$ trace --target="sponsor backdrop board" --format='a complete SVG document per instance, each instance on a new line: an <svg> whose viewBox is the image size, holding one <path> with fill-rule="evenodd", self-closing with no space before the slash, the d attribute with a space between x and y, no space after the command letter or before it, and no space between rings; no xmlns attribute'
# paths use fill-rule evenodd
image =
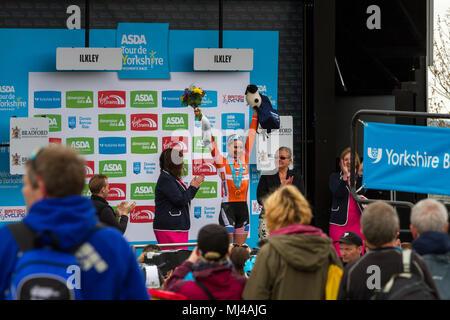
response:
<svg viewBox="0 0 450 320"><path fill-rule="evenodd" d="M253 70L245 75L247 79L235 85L237 91L224 93L223 89L208 87L209 82L194 83L198 73L193 71L193 58L194 48L213 48L218 46L217 30L168 30L168 55L163 54L164 38L157 44L146 25L141 33L139 24L128 26L130 33L112 29L90 29L90 47L127 47L129 53L126 62L131 68L133 63L152 61L132 54L135 47L138 54L145 52L152 54L159 66L169 67L169 74L154 77L124 74L122 79L117 72L64 72L62 77L70 76L70 85L54 82L56 71L56 47L84 47L84 30L50 29L0 29L0 38L12 39L5 50L0 50L0 112L0 143L9 143L10 136L9 117L33 117L46 114L49 121L49 143L70 143L89 159L86 166L87 175L100 171L108 173L115 184L116 198L120 197L124 179L149 172L158 172L157 161L146 161L142 159L157 159L157 151L153 146L157 144L160 152L162 145L169 143L176 144L197 156L194 168L210 166L210 161L193 128L198 129L188 108L180 109L178 97L183 89L191 84L196 84L212 91L206 98L203 110L210 117L214 129L239 130L249 122L249 110L234 112L233 106L244 105L244 94L247 83L257 84L260 92L270 97L273 107L277 107L278 52L278 31L224 31L224 48L252 48L254 53ZM9 175L9 148L0 148L0 177L2 183L0 189L0 223L18 221L23 217L25 204L21 193L21 175ZM193 226L200 217L217 223L217 206L208 205L207 190L212 185L206 184L197 198L205 201L191 207ZM134 186L133 198L145 202L144 214L153 210L154 199L145 193L156 181L137 180L125 182L127 199L131 199L130 190L132 184L147 183ZM255 160L250 166L251 176L250 199L256 199L256 188L259 178ZM256 246L257 240L258 216L251 214L251 230L248 245ZM211 72L206 74L228 81L226 77L241 72ZM34 76L49 84L45 88L38 83L32 91L29 87L29 73L31 82ZM186 182L193 176L193 165L190 159L186 164ZM86 80L91 77L98 80L103 75L116 86L103 85L103 77L100 81ZM183 73L190 73L185 80L171 78ZM153 69L141 69L142 73L158 72L154 62ZM216 174L207 177L207 182L218 182ZM229 133L214 132L218 141ZM148 238L131 242L136 244L149 242ZM129 74L136 73L140 68L127 70ZM220 188L217 197L215 204L220 203ZM189 237L195 240L195 228ZM139 239L127 232L129 239ZM90 130L98 130L92 135L86 134ZM127 158L135 157L141 160L131 161ZM67 137L63 136L62 131L70 133ZM148 236L153 236L150 225ZM184 134L183 130L189 131L190 135ZM83 85L84 80L91 85Z"/></svg>
<svg viewBox="0 0 450 320"><path fill-rule="evenodd" d="M191 204L193 214L189 239L195 239L199 229L207 223L217 222L220 206L221 184L208 148L204 148L202 144L200 122L195 120L192 108L183 106L180 101L184 88L194 83L208 92L201 106L204 113L213 121L213 134L220 143L223 137L237 130L246 131L249 126L249 107L245 104L242 90L250 81L248 72L218 74L205 72L191 73L171 72L169 80L136 80L120 81L115 73L101 73L79 72L75 78L71 72L38 73L32 72L29 76L29 117L50 117L50 137L53 142L65 144L78 150L86 158L86 184L94 172L108 175L110 184L110 194L107 200L114 206L123 200L136 201L137 205L131 214L125 235L129 241L155 241L152 225L154 213L155 186L160 173L159 156L163 150L173 147L183 150L185 163L184 182L189 184L194 175L205 174L206 179ZM218 97L239 97L234 100L218 100ZM50 96L55 103L50 106L41 101L48 102ZM227 113L222 115L221 110L226 107ZM84 195L90 196L87 186Z"/></svg>

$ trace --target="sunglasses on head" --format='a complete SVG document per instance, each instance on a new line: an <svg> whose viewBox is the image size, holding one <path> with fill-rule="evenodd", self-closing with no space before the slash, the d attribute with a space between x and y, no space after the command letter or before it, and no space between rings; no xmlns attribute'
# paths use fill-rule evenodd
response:
<svg viewBox="0 0 450 320"><path fill-rule="evenodd" d="M247 244L240 244L242 245L235 243L233 243L233 247L238 247L249 248Z"/></svg>

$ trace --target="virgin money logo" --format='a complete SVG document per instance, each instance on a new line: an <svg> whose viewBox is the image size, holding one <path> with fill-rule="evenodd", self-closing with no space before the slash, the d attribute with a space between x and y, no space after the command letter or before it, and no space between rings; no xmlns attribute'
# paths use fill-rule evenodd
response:
<svg viewBox="0 0 450 320"><path fill-rule="evenodd" d="M62 144L62 139L60 138L49 138L49 144Z"/></svg>
<svg viewBox="0 0 450 320"><path fill-rule="evenodd" d="M108 196L106 200L108 201L112 201L125 200L126 198L126 184L122 183L110 183L109 186L109 191Z"/></svg>
<svg viewBox="0 0 450 320"><path fill-rule="evenodd" d="M152 223L154 219L155 206L136 206L132 212L130 214L130 223Z"/></svg>
<svg viewBox="0 0 450 320"><path fill-rule="evenodd" d="M98 107L103 108L120 108L125 107L126 97L126 95L125 91L99 91L98 94Z"/></svg>
<svg viewBox="0 0 450 320"><path fill-rule="evenodd" d="M157 114L131 114L131 130L138 131L153 131L158 129L158 119Z"/></svg>
<svg viewBox="0 0 450 320"><path fill-rule="evenodd" d="M184 153L188 152L188 137L182 136L171 136L167 137L162 137L162 145L163 143L162 150L163 150L171 148L180 150Z"/></svg>
<svg viewBox="0 0 450 320"><path fill-rule="evenodd" d="M94 166L94 161L86 161L85 164L85 176L86 178L90 178L94 175L95 169L94 170L95 164Z"/></svg>
<svg viewBox="0 0 450 320"><path fill-rule="evenodd" d="M213 159L194 159L192 162L192 174L195 175L203 175L207 176L211 175L215 175L217 174L217 170Z"/></svg>

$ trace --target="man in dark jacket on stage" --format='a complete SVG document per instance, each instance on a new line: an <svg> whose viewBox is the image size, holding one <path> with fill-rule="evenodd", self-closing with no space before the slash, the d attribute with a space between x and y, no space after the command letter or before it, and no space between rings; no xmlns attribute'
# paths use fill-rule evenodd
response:
<svg viewBox="0 0 450 320"><path fill-rule="evenodd" d="M100 221L109 226L117 228L122 234L126 231L128 220L128 215L134 208L136 204L133 200L129 205L127 201L123 201L116 207L116 213L106 200L109 192L109 185L107 176L102 174L96 174L89 180L89 188L92 194L91 199L93 203Z"/></svg>

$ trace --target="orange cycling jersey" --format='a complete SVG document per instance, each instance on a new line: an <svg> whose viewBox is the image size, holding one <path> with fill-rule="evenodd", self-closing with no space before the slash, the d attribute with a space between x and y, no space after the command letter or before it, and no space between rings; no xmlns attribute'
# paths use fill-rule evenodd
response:
<svg viewBox="0 0 450 320"><path fill-rule="evenodd" d="M211 153L214 159L216 167L222 181L222 202L246 202L250 179L249 178L248 164L250 155L254 144L258 122L257 112L254 112L252 118L247 138L245 144L244 151L239 160L237 159L227 159L221 155L213 138L212 139L212 146ZM242 166L242 173L241 171L242 178L239 190L235 185L232 170L230 163L231 161L235 171L235 175L239 176L240 166ZM241 165L238 163L240 159Z"/></svg>

